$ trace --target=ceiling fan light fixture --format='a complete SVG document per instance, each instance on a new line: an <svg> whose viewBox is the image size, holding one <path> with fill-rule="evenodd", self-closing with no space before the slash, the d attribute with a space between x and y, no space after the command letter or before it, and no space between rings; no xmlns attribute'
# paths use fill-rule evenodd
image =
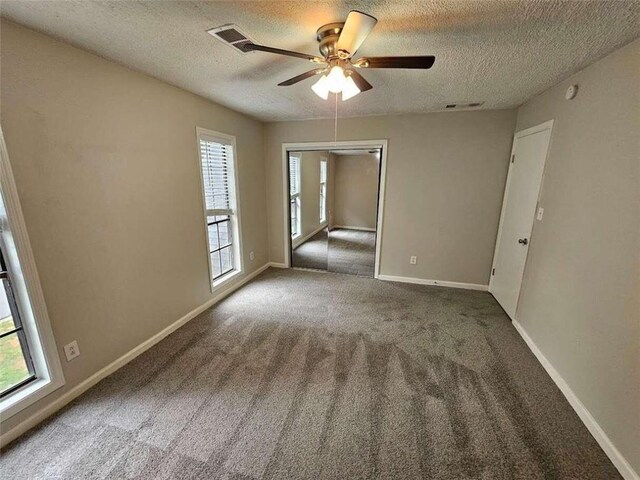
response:
<svg viewBox="0 0 640 480"><path fill-rule="evenodd" d="M328 100L329 90L328 79L326 75L322 75L318 81L311 87L314 92L321 98L325 100Z"/></svg>
<svg viewBox="0 0 640 480"><path fill-rule="evenodd" d="M327 77L327 85L330 92L335 93L339 93L343 90L345 83L346 79L342 67L336 65L332 67Z"/></svg>
<svg viewBox="0 0 640 480"><path fill-rule="evenodd" d="M321 99L328 100L329 93L342 94L343 101L374 88L356 69L430 69L433 65L436 58L432 55L410 56L389 56L352 58L378 22L376 18L363 12L351 10L344 22L334 22L323 25L316 31L316 39L319 43L320 56L258 44L242 33L232 24L208 30L211 35L232 46L243 53L261 52L303 59L321 66L278 83L278 86L291 86L317 75L322 76L311 88ZM480 103L474 102L469 108L479 107Z"/></svg>
<svg viewBox="0 0 640 480"><path fill-rule="evenodd" d="M347 76L345 80L344 85L342 91L342 101L347 100L355 96L361 92L361 91L357 86L351 76Z"/></svg>

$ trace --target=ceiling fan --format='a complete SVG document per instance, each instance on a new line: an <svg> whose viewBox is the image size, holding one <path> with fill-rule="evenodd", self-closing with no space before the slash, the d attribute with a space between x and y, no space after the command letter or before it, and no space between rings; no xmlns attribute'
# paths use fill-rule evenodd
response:
<svg viewBox="0 0 640 480"><path fill-rule="evenodd" d="M428 69L434 64L435 56L407 56L361 57L354 61L353 57L377 23L377 18L352 9L348 14L346 22L336 22L327 24L317 29L317 39L322 56L318 56L261 45L250 42L241 45L244 51L259 51L305 59L314 63L323 65L277 84L281 86L290 86L311 77L323 75L312 87L313 91L322 98L327 100L329 93L341 93L343 101L374 87L355 69L387 68Z"/></svg>

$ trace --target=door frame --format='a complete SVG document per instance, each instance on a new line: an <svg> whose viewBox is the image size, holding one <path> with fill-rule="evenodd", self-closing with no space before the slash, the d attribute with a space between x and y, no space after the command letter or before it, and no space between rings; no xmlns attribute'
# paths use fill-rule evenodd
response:
<svg viewBox="0 0 640 480"><path fill-rule="evenodd" d="M327 142L304 142L282 143L283 208L284 240L284 267L291 268L291 246L289 200L288 152L293 152L322 150L347 149L381 149L376 227L376 243L374 273L374 278L379 278L380 264L382 245L382 234L384 222L384 207L387 159L388 139L380 140L362 140Z"/></svg>
<svg viewBox="0 0 640 480"><path fill-rule="evenodd" d="M488 291L493 294L492 290L493 274L500 244L506 206L509 189L512 178L513 168L515 164L512 160L515 153L516 145L518 139L547 130L551 131L546 153L544 160L541 180L536 202L536 207L534 216L531 220L532 224L531 234L529 240L529 245L533 241L535 229L535 220L540 203L540 198L543 188L547 161L552 145L554 120L552 119L541 124L519 131L515 133L509 160L509 167L504 192L498 229L496 239L490 275ZM529 259L528 253L530 249L527 249L527 254L525 261L517 302L513 320L515 321L522 292L522 281L526 272L527 266Z"/></svg>

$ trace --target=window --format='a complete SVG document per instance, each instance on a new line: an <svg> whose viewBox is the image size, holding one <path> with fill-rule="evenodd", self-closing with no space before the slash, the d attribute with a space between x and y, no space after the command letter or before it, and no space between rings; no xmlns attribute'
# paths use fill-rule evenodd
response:
<svg viewBox="0 0 640 480"><path fill-rule="evenodd" d="M326 222L327 218L326 210L327 192L327 159L321 157L320 164L320 196L319 200L320 214L320 223Z"/></svg>
<svg viewBox="0 0 640 480"><path fill-rule="evenodd" d="M297 238L301 233L301 200L300 196L301 186L301 171L300 173L301 161L300 156L290 154L289 159L289 170L290 192L290 204L291 226L291 234L292 238Z"/></svg>
<svg viewBox="0 0 640 480"><path fill-rule="evenodd" d="M0 290L0 415L3 420L10 417L64 385L64 380L56 345L51 328L44 299L23 218L4 140L0 130L0 279L2 283Z"/></svg>
<svg viewBox="0 0 640 480"><path fill-rule="evenodd" d="M3 286L0 297L0 399L36 379L34 366L30 354L24 329L21 321L8 270L4 258L3 246L0 244L0 276Z"/></svg>
<svg viewBox="0 0 640 480"><path fill-rule="evenodd" d="M234 148L235 138L198 128L198 139L202 178L210 272L212 282L214 286L229 278L242 270L241 265L239 238L239 218L237 204Z"/></svg>

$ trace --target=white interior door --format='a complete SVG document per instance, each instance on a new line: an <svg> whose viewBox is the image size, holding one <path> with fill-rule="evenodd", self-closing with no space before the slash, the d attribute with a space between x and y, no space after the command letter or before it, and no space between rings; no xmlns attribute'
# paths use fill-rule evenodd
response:
<svg viewBox="0 0 640 480"><path fill-rule="evenodd" d="M553 122L551 121L515 134L510 165L505 192L489 290L511 318L515 319L516 310L536 211Z"/></svg>

